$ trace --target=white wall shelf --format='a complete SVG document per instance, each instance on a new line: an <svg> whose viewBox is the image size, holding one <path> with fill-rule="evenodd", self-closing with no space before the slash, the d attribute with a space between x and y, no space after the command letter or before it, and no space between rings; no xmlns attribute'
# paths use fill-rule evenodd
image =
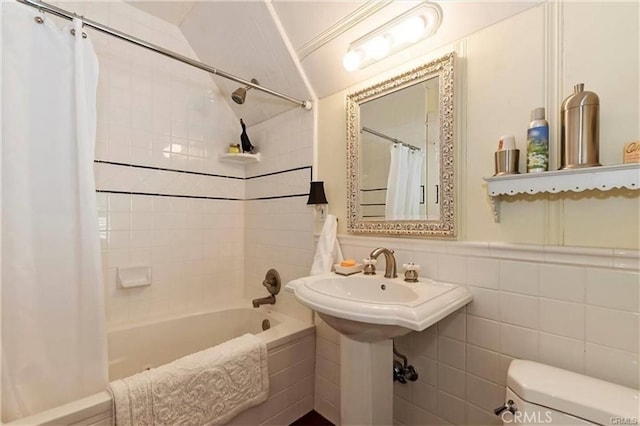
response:
<svg viewBox="0 0 640 426"><path fill-rule="evenodd" d="M261 154L259 153L254 154L246 153L225 153L219 155L219 161L232 163L239 164L245 164L256 163L261 161Z"/></svg>
<svg viewBox="0 0 640 426"><path fill-rule="evenodd" d="M492 207L495 223L500 221L500 198L522 194L554 193L567 192L579 192L590 190L608 191L617 188L625 188L635 190L640 189L640 163L626 164L565 170L537 173L512 175L483 178L488 184L488 193L491 198Z"/></svg>

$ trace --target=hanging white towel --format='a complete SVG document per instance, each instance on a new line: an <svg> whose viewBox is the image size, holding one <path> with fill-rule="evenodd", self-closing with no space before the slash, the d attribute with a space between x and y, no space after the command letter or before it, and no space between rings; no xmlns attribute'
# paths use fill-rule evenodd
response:
<svg viewBox="0 0 640 426"><path fill-rule="evenodd" d="M337 220L336 216L328 214L320 234L310 273L310 275L315 275L330 272L333 264L344 260L342 252L337 239Z"/></svg>
<svg viewBox="0 0 640 426"><path fill-rule="evenodd" d="M114 400L114 417L116 426L126 426L219 425L224 424L246 409L264 402L268 398L269 384L267 364L267 351L265 343L254 335L248 334L200 352L192 354L162 366L110 383L109 388Z"/></svg>

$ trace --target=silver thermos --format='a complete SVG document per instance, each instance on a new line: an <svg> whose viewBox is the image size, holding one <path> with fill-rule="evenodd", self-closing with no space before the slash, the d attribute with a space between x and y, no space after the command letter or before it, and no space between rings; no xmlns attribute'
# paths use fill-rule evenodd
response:
<svg viewBox="0 0 640 426"><path fill-rule="evenodd" d="M565 99L561 108L561 160L560 169L570 169L587 167L600 166L599 159L599 98L594 92L584 91L584 84L575 84L574 93Z"/></svg>

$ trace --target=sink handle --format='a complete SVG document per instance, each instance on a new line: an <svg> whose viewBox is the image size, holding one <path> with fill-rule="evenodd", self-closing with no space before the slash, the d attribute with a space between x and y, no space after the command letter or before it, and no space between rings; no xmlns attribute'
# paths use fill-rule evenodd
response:
<svg viewBox="0 0 640 426"><path fill-rule="evenodd" d="M377 261L374 259L369 258L365 258L364 260L363 258L364 267L363 271L364 275L375 275L376 273L376 269L375 265Z"/></svg>
<svg viewBox="0 0 640 426"><path fill-rule="evenodd" d="M419 278L418 272L420 269L420 265L417 265L412 262L408 263L402 265L405 270L404 275L404 281L413 283L418 282L418 276Z"/></svg>
<svg viewBox="0 0 640 426"><path fill-rule="evenodd" d="M281 286L281 279L279 274L277 270L273 269L269 269L266 274L264 280L262 284L268 291L272 295L276 295L279 293Z"/></svg>

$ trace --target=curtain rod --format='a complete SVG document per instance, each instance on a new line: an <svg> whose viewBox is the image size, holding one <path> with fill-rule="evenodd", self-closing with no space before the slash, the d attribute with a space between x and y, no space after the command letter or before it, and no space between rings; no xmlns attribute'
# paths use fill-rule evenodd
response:
<svg viewBox="0 0 640 426"><path fill-rule="evenodd" d="M379 137L390 141L394 143L398 143L403 145L407 147L412 150L420 150L421 148L415 146L407 143L377 131L363 126L362 129L363 132L367 132L374 135Z"/></svg>
<svg viewBox="0 0 640 426"><path fill-rule="evenodd" d="M253 88L296 104L307 110L312 110L312 102L308 100L300 100L267 88L263 87L248 80L243 79L177 53L168 50L125 33L109 27L58 7L38 0L16 0L19 2L32 7L36 8L42 12L47 12L62 18L69 20L76 18L82 19L85 26L128 42L205 71Z"/></svg>

